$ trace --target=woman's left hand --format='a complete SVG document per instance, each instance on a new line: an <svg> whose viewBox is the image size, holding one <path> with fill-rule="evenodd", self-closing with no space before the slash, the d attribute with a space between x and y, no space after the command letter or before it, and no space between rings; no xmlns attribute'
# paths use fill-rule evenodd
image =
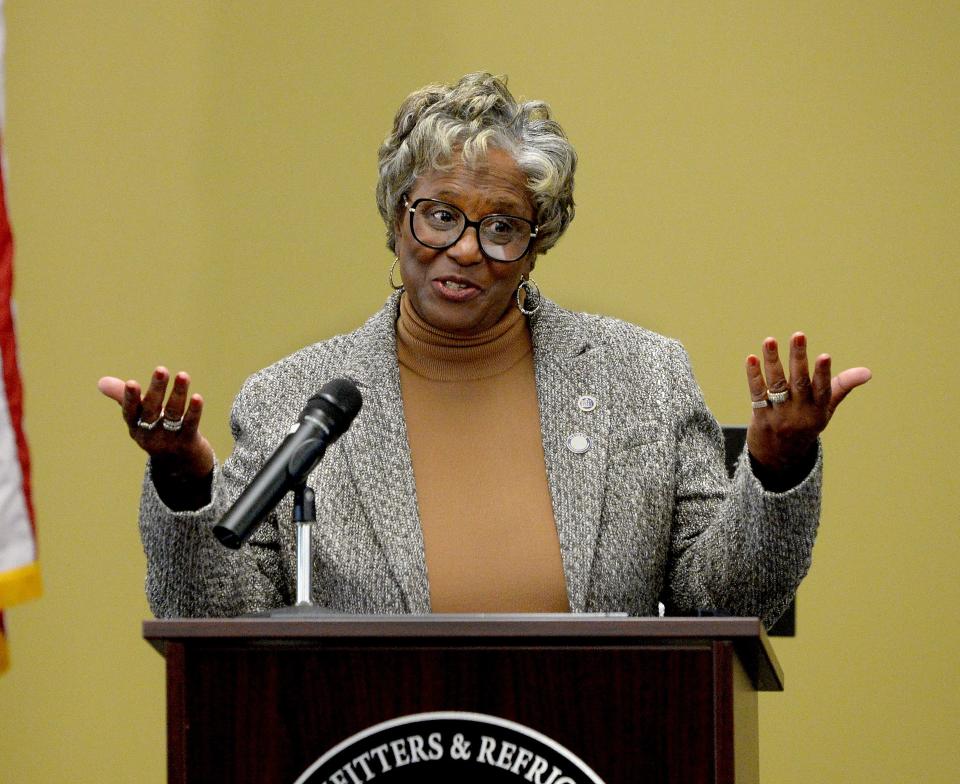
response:
<svg viewBox="0 0 960 784"><path fill-rule="evenodd" d="M837 407L850 391L870 380L872 371L864 367L849 368L831 379L831 360L828 354L821 354L815 359L812 379L809 371L805 334L798 332L791 337L789 362L790 376L787 380L779 355L777 341L769 336L763 343L762 362L754 355L747 356L746 369L751 398L754 403L753 416L747 432L747 443L752 459L771 472L783 474L796 470L808 461L817 437L827 426Z"/></svg>

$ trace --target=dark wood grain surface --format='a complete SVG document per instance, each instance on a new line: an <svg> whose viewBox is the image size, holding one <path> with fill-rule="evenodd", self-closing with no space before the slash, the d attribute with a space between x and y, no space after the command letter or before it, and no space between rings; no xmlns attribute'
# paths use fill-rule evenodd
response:
<svg viewBox="0 0 960 784"><path fill-rule="evenodd" d="M735 741L734 717L756 715L756 691L734 690L735 671L745 683L781 685L779 669L757 619L501 618L430 617L422 618L255 619L147 621L144 635L167 656L170 781L291 782L325 751L355 733L390 718L428 711L469 711L493 715L529 726L570 749L610 784L622 782L723 782L752 780L751 766L737 765L733 753L745 753Z"/></svg>

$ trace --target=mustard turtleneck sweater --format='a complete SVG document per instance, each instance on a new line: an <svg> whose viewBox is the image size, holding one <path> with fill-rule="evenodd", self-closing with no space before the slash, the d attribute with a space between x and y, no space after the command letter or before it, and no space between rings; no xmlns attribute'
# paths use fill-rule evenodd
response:
<svg viewBox="0 0 960 784"><path fill-rule="evenodd" d="M401 387L425 549L433 612L563 612L569 609L559 543L546 476L530 335L524 316L512 307L496 325L480 335L463 337L441 332L422 321L404 295L401 299L396 335Z"/></svg>

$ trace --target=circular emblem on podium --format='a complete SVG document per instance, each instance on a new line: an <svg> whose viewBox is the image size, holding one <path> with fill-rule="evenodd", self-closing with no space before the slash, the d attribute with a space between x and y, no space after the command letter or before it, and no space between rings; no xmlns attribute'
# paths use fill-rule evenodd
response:
<svg viewBox="0 0 960 784"><path fill-rule="evenodd" d="M550 738L521 724L485 714L462 712L431 712L400 717L368 728L343 741L325 753L297 779L296 784L412 784L453 783L466 784L605 784L578 756Z"/></svg>

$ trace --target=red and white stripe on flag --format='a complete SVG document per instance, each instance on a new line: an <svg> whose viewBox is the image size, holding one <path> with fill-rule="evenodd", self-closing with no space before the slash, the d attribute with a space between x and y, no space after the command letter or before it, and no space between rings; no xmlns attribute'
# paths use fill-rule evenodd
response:
<svg viewBox="0 0 960 784"><path fill-rule="evenodd" d="M23 426L22 386L18 367L12 308L13 260L13 240L6 207L4 182L2 109L3 105L3 74L0 70L0 366L0 483L0 673L7 668L9 662L2 616L3 608L38 596L42 589L37 559L34 520L30 491L29 456ZM5 30L0 0L0 63L3 62Z"/></svg>

